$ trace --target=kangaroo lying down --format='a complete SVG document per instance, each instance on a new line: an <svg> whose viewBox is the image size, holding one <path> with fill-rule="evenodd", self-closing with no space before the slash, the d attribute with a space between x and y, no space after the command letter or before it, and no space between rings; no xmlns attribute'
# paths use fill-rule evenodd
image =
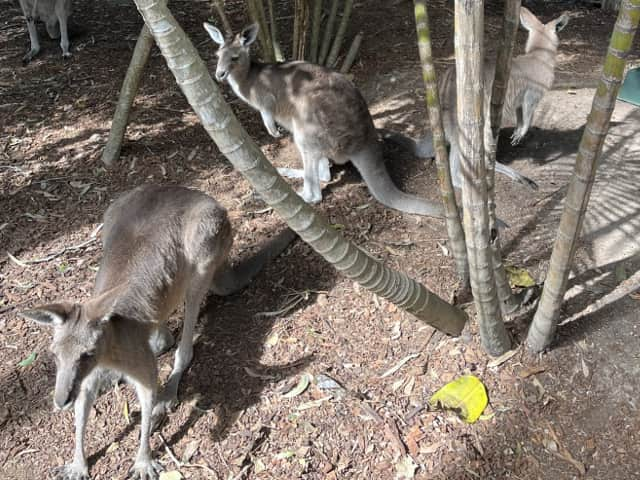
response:
<svg viewBox="0 0 640 480"><path fill-rule="evenodd" d="M303 62L289 62L274 64L262 64L250 59L249 47L256 40L258 25L248 26L231 40L225 40L223 33L212 25L205 23L205 28L215 43L219 44L216 77L219 82L227 81L238 97L260 112L264 124L271 136L280 137L276 122L292 133L294 141L302 157L304 167L302 196L306 202L316 203L322 200L320 181L330 181L329 159L337 164L352 162L362 176L372 195L384 205L407 213L443 217L442 206L399 190L392 181L385 166L379 137L365 101L358 89L343 75L321 66ZM289 169L280 169L281 174L298 176Z"/></svg>
<svg viewBox="0 0 640 480"><path fill-rule="evenodd" d="M30 39L30 49L23 58L24 63L31 61L40 51L40 46L35 21L39 19L45 23L47 32L52 39L61 38L60 44L64 58L70 57L67 21L72 9L71 0L19 0L21 7L26 19L28 31Z"/></svg>
<svg viewBox="0 0 640 480"><path fill-rule="evenodd" d="M67 480L89 479L84 444L84 433L90 410L102 382L111 370L121 373L135 386L141 408L140 444L133 468L134 477L144 480L158 478L159 465L152 459L149 439L153 424L176 402L179 383L193 356L193 336L201 302L211 287L215 294L228 295L244 287L269 260L281 253L296 235L287 229L272 239L253 257L231 268L227 260L233 239L231 226L225 209L212 198L200 192L176 186L144 186L128 192L115 201L105 213L103 232L103 258L96 278L94 294L89 300L80 303L62 302L42 306L20 313L23 317L53 327L51 350L55 356L57 369L54 402L60 410L75 406L75 450L73 462L58 470L57 478ZM183 300L185 305L183 329L173 368L163 392L157 397L157 355L174 344L165 322Z"/></svg>

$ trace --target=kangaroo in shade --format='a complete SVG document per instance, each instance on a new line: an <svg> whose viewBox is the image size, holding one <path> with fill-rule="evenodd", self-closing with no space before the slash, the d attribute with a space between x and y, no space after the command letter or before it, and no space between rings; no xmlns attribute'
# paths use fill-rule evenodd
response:
<svg viewBox="0 0 640 480"><path fill-rule="evenodd" d="M351 161L360 173L374 198L384 205L407 213L443 217L442 206L399 190L390 178L384 163L380 139L363 96L346 76L321 66L299 61L271 64L263 64L250 59L250 45L256 40L258 25L249 25L232 39L225 39L221 31L206 22L204 26L214 42L218 44L216 78L219 82L227 82L238 97L258 111L268 132L275 137L280 137L276 122L290 132L303 160L303 188L300 194L306 202L316 203L322 200L320 181L330 181L329 159L338 165ZM285 176L301 177L299 171L288 169L278 169Z"/></svg>
<svg viewBox="0 0 640 480"><path fill-rule="evenodd" d="M134 478L149 480L158 478L159 464L152 459L149 441L152 427L177 400L178 385L193 356L193 336L201 302L210 288L217 295L229 295L244 287L265 264L284 250L296 236L289 228L274 237L255 255L231 268L228 258L233 239L231 226L225 209L212 198L200 192L177 186L144 186L124 194L110 206L104 216L103 239L103 255L91 299L79 303L65 302L53 303L22 312L20 316L54 328L51 348L56 360L55 406L62 410L75 406L75 450L73 462L58 469L56 478L66 480L83 480L89 478L84 445L84 434L91 407L104 380L113 377L113 371L121 374L135 386L141 409L140 446L132 469ZM183 300L185 308L183 328L172 371L163 392L157 395L157 355L172 346L174 340L165 322Z"/></svg>
<svg viewBox="0 0 640 480"><path fill-rule="evenodd" d="M71 13L72 7L71 0L19 0L20 5L25 16L30 40L30 49L22 59L26 63L32 60L40 51L40 44L35 21L39 19L45 23L47 32L52 39L61 38L60 44L63 58L70 58L67 21Z"/></svg>
<svg viewBox="0 0 640 480"><path fill-rule="evenodd" d="M521 6L520 17L521 24L529 32L524 54L514 58L507 86L503 109L503 117L510 118L516 117L517 125L511 138L511 142L514 146L521 141L530 127L535 109L544 95L553 86L557 52L559 41L557 34L568 24L569 17L566 13L544 25L526 8ZM447 70L439 83L439 95L441 100L443 124L446 138L450 145L450 166L453 183L456 188L462 188L462 176L458 138L458 124L456 106L457 98L456 89L455 66ZM484 62L484 134L485 150L489 152L490 142L493 143L490 121L490 100L495 70L495 62ZM537 190L535 182L503 164L495 162L496 172L503 174L524 185ZM430 137L427 141L433 149ZM422 145L423 150L429 149Z"/></svg>

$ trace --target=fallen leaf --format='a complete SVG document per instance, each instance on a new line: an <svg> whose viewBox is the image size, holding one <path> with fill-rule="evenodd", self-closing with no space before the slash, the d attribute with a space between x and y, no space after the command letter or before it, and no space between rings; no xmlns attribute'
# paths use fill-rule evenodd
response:
<svg viewBox="0 0 640 480"><path fill-rule="evenodd" d="M319 407L320 405L326 401L331 399L333 397L329 396L325 397L311 401L300 404L297 408L297 410L301 410L300 411Z"/></svg>
<svg viewBox="0 0 640 480"><path fill-rule="evenodd" d="M411 376L405 385L404 389L403 390L404 395L408 396L412 393L415 383L415 377Z"/></svg>
<svg viewBox="0 0 640 480"><path fill-rule="evenodd" d="M279 460L293 458L291 457L295 456L295 452L290 450L286 451L284 451L276 454L275 457L275 458Z"/></svg>
<svg viewBox="0 0 640 480"><path fill-rule="evenodd" d="M266 467L264 463L261 459L257 458L254 462L254 472L256 475L266 470Z"/></svg>
<svg viewBox="0 0 640 480"><path fill-rule="evenodd" d="M531 376L536 375L545 371L546 371L546 368L542 366L536 366L532 367L521 370L519 374L520 378L527 378Z"/></svg>
<svg viewBox="0 0 640 480"><path fill-rule="evenodd" d="M414 353L407 356L401 360L394 366L382 374L379 378L385 378L393 374L399 370L405 364L411 360L416 358L421 354L419 353Z"/></svg>
<svg viewBox="0 0 640 480"><path fill-rule="evenodd" d="M507 361L515 355L518 351L518 349L513 349L495 358L489 362L488 361L487 367L490 368L498 367Z"/></svg>
<svg viewBox="0 0 640 480"><path fill-rule="evenodd" d="M109 454L113 452L119 448L119 441L118 443L117 441L110 444L106 451L107 454Z"/></svg>
<svg viewBox="0 0 640 480"><path fill-rule="evenodd" d="M413 460L409 455L405 455L400 461L396 463L395 468L396 466L396 480L407 479L413 479L416 471L418 467Z"/></svg>
<svg viewBox="0 0 640 480"><path fill-rule="evenodd" d="M199 447L199 440L193 440L187 444L182 454L181 461L184 463L189 463L197 451Z"/></svg>
<svg viewBox="0 0 640 480"><path fill-rule="evenodd" d="M272 380L277 378L276 376L267 374L263 374L259 373L248 367L243 367L248 376L255 378L258 378L266 380Z"/></svg>
<svg viewBox="0 0 640 480"><path fill-rule="evenodd" d="M35 361L37 357L37 353L36 352L32 352L29 356L18 363L18 366L22 367L26 367L30 365Z"/></svg>
<svg viewBox="0 0 640 480"><path fill-rule="evenodd" d="M162 472L160 473L159 480L181 480L184 478L180 472L176 470L172 470L174 471L170 471Z"/></svg>
<svg viewBox="0 0 640 480"><path fill-rule="evenodd" d="M536 283L526 269L508 265L504 267L509 280L510 285L513 287L531 287L536 285Z"/></svg>
<svg viewBox="0 0 640 480"><path fill-rule="evenodd" d="M303 393L308 387L312 379L311 375L305 372L300 378L296 386L286 393L283 394L283 397L287 398L291 398L299 395Z"/></svg>
<svg viewBox="0 0 640 480"><path fill-rule="evenodd" d="M442 408L456 411L460 418L467 423L473 423L478 420L488 403L487 393L485 387L479 379L472 375L465 375L447 384L438 390L429 400L429 405L433 408L439 406Z"/></svg>
<svg viewBox="0 0 640 480"><path fill-rule="evenodd" d="M425 436L421 429L419 425L414 425L409 431L407 435L405 443L409 452L413 457L417 457L420 452L418 444Z"/></svg>
<svg viewBox="0 0 640 480"><path fill-rule="evenodd" d="M271 347L275 346L278 342L279 340L279 336L278 332L275 332L272 334L266 339L265 344L270 347Z"/></svg>

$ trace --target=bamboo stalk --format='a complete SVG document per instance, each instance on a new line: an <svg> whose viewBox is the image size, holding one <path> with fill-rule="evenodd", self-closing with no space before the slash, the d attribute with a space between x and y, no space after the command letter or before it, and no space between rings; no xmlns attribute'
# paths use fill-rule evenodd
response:
<svg viewBox="0 0 640 480"><path fill-rule="evenodd" d="M284 59L278 39L277 26L277 21L275 17L273 4L273 0L267 0L268 4L268 8L270 27L271 36L271 40L273 47L276 62L280 62L284 61Z"/></svg>
<svg viewBox="0 0 640 480"><path fill-rule="evenodd" d="M462 194L464 228L470 269L470 281L473 294L482 345L489 354L494 356L501 355L510 348L510 340L503 322L497 295L492 263L492 254L489 242L489 217L487 205L487 189L483 135L485 135L483 105L483 30L484 1L455 0L455 38L457 114L460 129L458 135L463 183Z"/></svg>
<svg viewBox="0 0 640 480"><path fill-rule="evenodd" d="M264 8L261 0L246 0L246 3L251 21L259 26L258 37L261 49L263 60L267 62L273 62L275 59L271 38L264 14Z"/></svg>
<svg viewBox="0 0 640 480"><path fill-rule="evenodd" d="M213 4L221 21L226 35L230 37L233 35L233 30L227 16L224 11L224 0L213 0Z"/></svg>
<svg viewBox="0 0 640 480"><path fill-rule="evenodd" d="M341 73L346 74L351 68L355 60L362 42L363 36L362 32L359 32L355 37L346 55L340 70Z"/></svg>
<svg viewBox="0 0 640 480"><path fill-rule="evenodd" d="M612 34L600 79L578 150L573 174L571 177L542 295L527 337L528 348L538 353L548 347L554 338L577 243L579 238L596 172L626 66L626 58L631 47L640 21L640 0L623 0Z"/></svg>
<svg viewBox="0 0 640 480"><path fill-rule="evenodd" d="M448 236L461 286L466 286L469 282L469 266L466 248L464 231L459 217L454 188L452 182L443 126L437 83L436 73L433 62L428 13L426 0L414 0L414 8L420 60L422 65L423 80L425 85L425 96L435 152L440 191L444 207Z"/></svg>
<svg viewBox="0 0 640 480"><path fill-rule="evenodd" d="M332 0L331 7L328 19L326 24L319 56L318 57L318 64L323 65L325 64L325 61L331 46L331 42L334 28L337 17L338 8L339 4L338 0Z"/></svg>
<svg viewBox="0 0 640 480"><path fill-rule="evenodd" d="M131 60L128 68L121 88L108 139L101 157L102 161L107 167L111 167L119 157L130 113L136 93L137 93L144 68L148 60L150 52L154 42L152 36L146 26L143 26L138 36Z"/></svg>
<svg viewBox="0 0 640 480"><path fill-rule="evenodd" d="M317 63L318 59L319 36L322 18L322 14L323 0L314 0L314 5L312 17L312 28L310 44L309 61L312 63Z"/></svg>
<svg viewBox="0 0 640 480"><path fill-rule="evenodd" d="M353 0L345 0L343 15L338 28L333 44L325 65L333 69L336 64L338 56L340 52L340 49L344 40L349 23L353 5Z"/></svg>

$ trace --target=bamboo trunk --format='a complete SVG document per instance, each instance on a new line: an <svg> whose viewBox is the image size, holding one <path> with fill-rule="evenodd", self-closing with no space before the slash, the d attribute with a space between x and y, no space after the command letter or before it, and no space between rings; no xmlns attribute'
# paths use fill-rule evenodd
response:
<svg viewBox="0 0 640 480"><path fill-rule="evenodd" d="M417 32L419 52L422 68L423 79L426 92L425 96L431 128L440 188L445 214L448 236L461 285L466 285L469 281L469 268L464 233L458 212L454 188L452 182L443 126L437 86L437 80L432 55L428 14L426 0L414 0L414 9Z"/></svg>
<svg viewBox="0 0 640 480"><path fill-rule="evenodd" d="M132 105L139 87L140 80L149 56L153 43L153 38L146 26L143 26L138 37L130 63L128 68L121 88L108 139L101 158L103 163L108 167L111 167L119 157Z"/></svg>
<svg viewBox="0 0 640 480"><path fill-rule="evenodd" d="M318 64L324 65L331 45L331 41L335 24L337 17L337 13L339 4L338 0L332 0L331 7L328 19L326 24L319 56L318 59Z"/></svg>
<svg viewBox="0 0 640 480"><path fill-rule="evenodd" d="M272 44L276 61L280 62L284 61L284 57L278 40L277 25L277 21L275 17L274 9L273 4L273 0L267 0L268 4L269 21L270 25L271 39Z"/></svg>
<svg viewBox="0 0 640 480"><path fill-rule="evenodd" d="M431 325L449 334L458 335L466 322L466 314L428 291L425 287L399 272L390 269L371 257L329 225L326 219L301 199L279 175L241 125L224 99L194 47L165 4L154 0L136 0L136 4L185 96L196 112L205 129L221 151L234 166L252 185L264 200L269 205L317 252L347 277L356 281L373 292L387 299Z"/></svg>
<svg viewBox="0 0 640 480"><path fill-rule="evenodd" d="M323 0L314 0L314 4L312 18L312 27L310 44L309 61L312 63L318 63L318 57L319 39L320 29L322 21L322 14Z"/></svg>
<svg viewBox="0 0 640 480"><path fill-rule="evenodd" d="M493 233L491 243L493 268L499 302L503 316L512 313L519 307L519 300L513 295L503 263L499 233L496 227L495 202L495 165L498 139L501 123L504 100L510 75L514 48L519 21L520 0L505 0L501 44L498 52L492 87L490 106L490 123L485 133L485 141L489 142L490 148L489 152L485 152L487 160L487 179L490 229Z"/></svg>
<svg viewBox="0 0 640 480"><path fill-rule="evenodd" d="M213 4L221 21L226 35L230 37L233 35L233 30L227 16L224 11L224 0L213 0Z"/></svg>
<svg viewBox="0 0 640 480"><path fill-rule="evenodd" d="M362 32L359 32L355 37L346 55L342 66L339 72L344 74L348 73L354 62L358 53L360 46L362 42L363 36Z"/></svg>
<svg viewBox="0 0 640 480"><path fill-rule="evenodd" d="M338 56L340 52L340 49L344 40L349 23L350 18L353 5L353 0L345 0L343 15L338 28L332 47L325 64L327 67L332 68L336 65Z"/></svg>
<svg viewBox="0 0 640 480"><path fill-rule="evenodd" d="M557 235L551 257L549 268L540 302L528 334L527 343L531 350L539 352L548 347L554 338L558 320L575 251L581 230L596 172L618 93L624 74L627 54L632 46L640 18L640 0L623 0L611 38L603 69L577 154L574 173L571 177Z"/></svg>
<svg viewBox="0 0 640 480"><path fill-rule="evenodd" d="M510 341L503 322L498 300L492 266L492 255L489 243L489 219L487 205L487 188L483 142L484 138L483 89L483 15L484 1L475 0L455 0L455 51L456 63L457 115L460 129L459 140L463 185L462 193L464 225L470 271L470 280L476 308L482 345L490 355L500 355L509 349Z"/></svg>
<svg viewBox="0 0 640 480"><path fill-rule="evenodd" d="M246 0L248 11L252 22L258 24L259 28L258 37L261 49L263 60L268 63L271 63L275 61L275 54L264 11L264 6L261 0Z"/></svg>

